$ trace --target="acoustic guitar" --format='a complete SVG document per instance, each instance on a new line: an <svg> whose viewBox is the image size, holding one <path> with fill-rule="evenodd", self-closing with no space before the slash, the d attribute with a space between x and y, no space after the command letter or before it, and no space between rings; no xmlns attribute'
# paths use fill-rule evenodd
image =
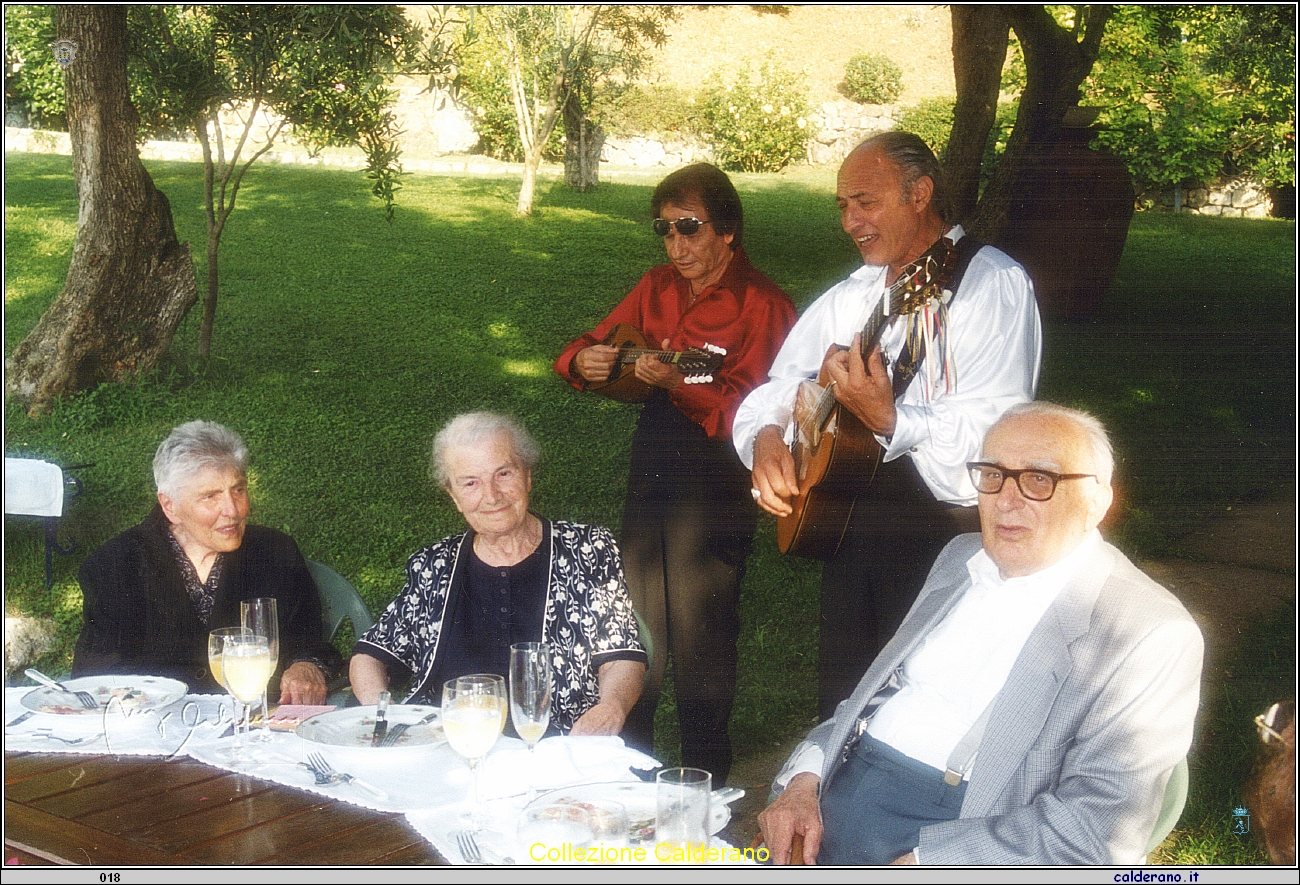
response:
<svg viewBox="0 0 1300 885"><path fill-rule="evenodd" d="M793 513L777 519L777 543L781 552L826 560L833 557L842 541L859 492L874 478L882 450L873 433L848 409L840 405L823 366L817 382L806 381L798 388L794 409L795 435L791 448L801 494L792 499ZM922 256L907 266L881 299L881 309L873 310L862 332L862 356L865 361L891 323L899 317L918 312L933 300L941 297L952 276L957 254L949 240L941 238ZM887 363L890 356L881 353Z"/></svg>
<svg viewBox="0 0 1300 885"><path fill-rule="evenodd" d="M652 394L654 388L634 376L634 366L641 356L649 353L662 362L672 364L684 375L684 383L707 383L713 381L713 373L721 368L726 353L724 349L707 344L700 348L693 347L683 351L670 351L651 349L640 331L628 324L618 324L603 343L619 350L608 381L600 382L587 382L583 388L621 402L637 403L646 401Z"/></svg>

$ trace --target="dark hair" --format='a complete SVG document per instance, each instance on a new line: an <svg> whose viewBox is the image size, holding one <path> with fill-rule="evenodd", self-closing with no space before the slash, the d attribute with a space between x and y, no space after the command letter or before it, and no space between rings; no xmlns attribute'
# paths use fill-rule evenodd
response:
<svg viewBox="0 0 1300 885"><path fill-rule="evenodd" d="M690 199L698 199L707 211L715 232L720 235L733 234L731 245L733 250L742 246L743 230L743 212L739 196L728 176L710 163L698 163L673 171L659 183L652 196L652 217L658 217L661 209L667 203L681 204Z"/></svg>
<svg viewBox="0 0 1300 885"><path fill-rule="evenodd" d="M905 199L910 197L913 185L922 177L929 177L934 185L930 203L943 221L949 220L948 189L945 175L937 159L927 144L918 135L898 130L881 132L861 143L853 152L875 149L880 151L902 171L901 191Z"/></svg>

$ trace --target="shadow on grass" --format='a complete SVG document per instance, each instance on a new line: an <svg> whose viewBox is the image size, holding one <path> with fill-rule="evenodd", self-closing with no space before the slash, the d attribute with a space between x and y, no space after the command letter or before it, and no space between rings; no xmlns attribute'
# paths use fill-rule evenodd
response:
<svg viewBox="0 0 1300 885"><path fill-rule="evenodd" d="M1156 862L1181 865L1257 865L1270 863L1257 834L1241 835L1234 833L1234 813L1245 805L1241 796L1260 746L1253 719L1275 701L1295 697L1296 673L1295 602L1261 621L1241 637L1227 671L1227 678L1203 697L1205 732L1199 734L1189 758L1190 782L1188 803L1178 827L1152 859Z"/></svg>

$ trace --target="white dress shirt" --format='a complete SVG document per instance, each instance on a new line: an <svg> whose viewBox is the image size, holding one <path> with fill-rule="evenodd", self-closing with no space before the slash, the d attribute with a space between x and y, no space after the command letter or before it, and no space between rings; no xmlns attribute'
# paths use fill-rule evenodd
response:
<svg viewBox="0 0 1300 885"><path fill-rule="evenodd" d="M977 497L964 465L976 457L985 433L1007 408L1033 399L1039 374L1042 340L1039 316L1030 281L1023 268L1003 253L987 246L973 258L950 306L949 327L953 390L941 376L932 387L925 363L897 403L897 423L892 439L880 438L886 462L908 453L937 501L966 505L974 504ZM751 392L738 409L732 439L745 466L753 467L753 444L759 430L769 424L784 428L787 444L792 440L791 418L796 390L804 380L816 379L830 344L848 346L866 324L870 310L878 310L885 290L886 267L864 266L820 297L805 311L783 345L770 371L770 381ZM881 343L895 361L903 348L905 321L895 321L885 331ZM947 235L956 242L964 233L958 225Z"/></svg>
<svg viewBox="0 0 1300 885"><path fill-rule="evenodd" d="M949 756L1004 685L1019 654L1049 606L1090 557L1098 555L1101 536L1095 529L1075 550L1055 564L1032 575L1004 580L999 576L997 567L981 548L967 563L972 583L942 621L915 648L900 667L898 691L878 707L866 730L872 737L929 766L944 771ZM777 782L784 787L794 775L803 772L818 774L823 770L823 751L809 742Z"/></svg>

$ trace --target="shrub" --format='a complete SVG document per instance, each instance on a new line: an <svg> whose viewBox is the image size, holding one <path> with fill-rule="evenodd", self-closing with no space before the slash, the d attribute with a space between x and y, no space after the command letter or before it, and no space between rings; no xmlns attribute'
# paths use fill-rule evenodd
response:
<svg viewBox="0 0 1300 885"><path fill-rule="evenodd" d="M56 39L53 6L22 6L6 4L4 9L5 41L5 82L6 104L20 106L32 127L66 130L66 113L64 93L64 75L48 45Z"/></svg>
<svg viewBox="0 0 1300 885"><path fill-rule="evenodd" d="M679 88L671 85L658 84L649 86L633 85L601 101L588 111L609 132L621 135L646 135L654 133L695 131L698 112L694 100Z"/></svg>
<svg viewBox="0 0 1300 885"><path fill-rule="evenodd" d="M852 57L846 65L844 80L839 84L839 91L854 102L869 104L889 104L897 100L902 91L902 69L886 56L878 54L865 54Z"/></svg>
<svg viewBox="0 0 1300 885"><path fill-rule="evenodd" d="M898 128L917 135L930 147L937 157L942 157L952 128L955 99L943 97L934 97L922 101L916 105L905 108L899 113L896 119Z"/></svg>
<svg viewBox="0 0 1300 885"><path fill-rule="evenodd" d="M752 172L777 172L792 162L803 159L806 153L808 103L806 86L798 76L765 63L754 80L747 69L741 69L734 83L724 87L716 72L707 79L699 101L701 136L712 144L715 160L721 168Z"/></svg>

